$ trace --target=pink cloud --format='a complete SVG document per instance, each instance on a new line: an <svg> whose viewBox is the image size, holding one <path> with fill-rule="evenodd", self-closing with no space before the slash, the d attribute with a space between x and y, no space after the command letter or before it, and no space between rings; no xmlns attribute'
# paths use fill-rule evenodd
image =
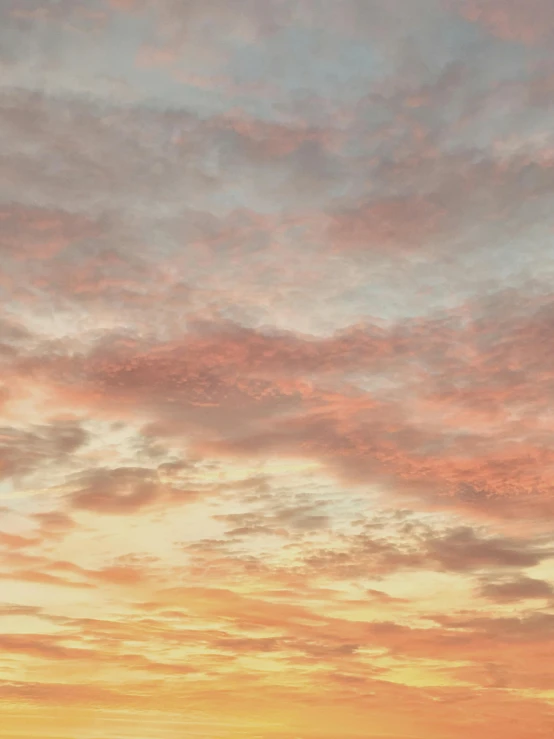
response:
<svg viewBox="0 0 554 739"><path fill-rule="evenodd" d="M423 198L406 199L400 198L381 201L355 211L346 211L337 215L331 228L331 238L342 246L348 245L362 249L403 250L416 251L427 248L429 239L436 238L442 230L446 213L441 207Z"/></svg>
<svg viewBox="0 0 554 739"><path fill-rule="evenodd" d="M518 41L528 44L542 43L554 34L554 11L550 0L531 0L524 5L516 0L466 0L460 4L462 14L470 21L481 23L493 34L503 39Z"/></svg>
<svg viewBox="0 0 554 739"><path fill-rule="evenodd" d="M18 260L27 259L47 260L52 258L70 246L84 239L92 237L99 232L96 224L83 216L37 208L11 207L4 206L0 211L0 250L9 256Z"/></svg>
<svg viewBox="0 0 554 739"><path fill-rule="evenodd" d="M551 423L541 411L542 401L554 388L545 342L548 335L549 302L508 306L501 295L497 305L469 305L466 319L460 311L434 319L414 320L394 325L356 327L323 339L245 329L231 323L196 323L181 340L165 343L114 338L97 344L87 355L29 358L20 364L20 371L51 388L63 404L94 408L115 419L140 418L149 423L148 434L185 439L203 453L264 456L292 456L318 460L348 481L371 481L402 494L421 496L433 505L450 505L456 499L465 505L473 494L473 504L491 512L502 510L495 497L505 495L507 512L517 497L532 491L538 505L550 506L550 472L554 459L546 443ZM394 376L397 390L361 390L347 377L368 373L375 379ZM514 319L498 329L498 310L511 310ZM141 487L144 502L156 495L152 486ZM409 403L401 400L409 390Z"/></svg>

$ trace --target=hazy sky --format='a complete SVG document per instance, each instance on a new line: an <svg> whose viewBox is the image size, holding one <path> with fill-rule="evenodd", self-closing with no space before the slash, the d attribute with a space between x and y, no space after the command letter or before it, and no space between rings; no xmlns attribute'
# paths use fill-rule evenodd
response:
<svg viewBox="0 0 554 739"><path fill-rule="evenodd" d="M8 739L548 739L554 731L554 0L0 0L0 737Z"/></svg>

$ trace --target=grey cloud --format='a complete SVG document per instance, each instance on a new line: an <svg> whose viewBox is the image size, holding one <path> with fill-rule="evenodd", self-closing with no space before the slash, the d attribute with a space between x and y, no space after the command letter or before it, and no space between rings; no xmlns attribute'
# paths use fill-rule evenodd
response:
<svg viewBox="0 0 554 739"><path fill-rule="evenodd" d="M28 474L43 466L59 462L67 461L70 455L88 442L89 435L82 427L71 422L58 422L48 425L37 425L23 430L13 427L0 427L0 449L1 477L8 477Z"/></svg>
<svg viewBox="0 0 554 739"><path fill-rule="evenodd" d="M515 579L509 579L498 581L484 582L478 590L479 595L494 602L503 603L517 602L528 599L551 599L554 595L554 587L548 581L522 576Z"/></svg>
<svg viewBox="0 0 554 739"><path fill-rule="evenodd" d="M427 554L432 560L436 561L439 566L451 571L467 571L491 568L504 568L533 567L545 559L554 556L554 548L544 549L535 547L527 542L518 542L517 540L499 537L479 537L471 527L461 527L451 531L444 536L427 540Z"/></svg>

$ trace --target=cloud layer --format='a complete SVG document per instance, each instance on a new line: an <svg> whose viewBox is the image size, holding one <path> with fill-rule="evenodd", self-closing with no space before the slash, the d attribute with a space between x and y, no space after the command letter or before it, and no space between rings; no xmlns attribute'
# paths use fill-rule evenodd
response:
<svg viewBox="0 0 554 739"><path fill-rule="evenodd" d="M8 736L22 739L230 737L248 739L482 739L546 739L554 731L552 649L554 629L553 341L554 11L550 0L334 0L75 0L12 0L0 8L0 529L0 704Z"/></svg>

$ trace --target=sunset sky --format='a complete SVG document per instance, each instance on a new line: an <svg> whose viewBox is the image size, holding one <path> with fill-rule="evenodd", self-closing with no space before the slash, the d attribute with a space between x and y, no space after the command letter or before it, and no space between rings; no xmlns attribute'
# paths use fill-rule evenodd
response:
<svg viewBox="0 0 554 739"><path fill-rule="evenodd" d="M0 738L15 739L552 739L554 730L554 0L0 0Z"/></svg>

